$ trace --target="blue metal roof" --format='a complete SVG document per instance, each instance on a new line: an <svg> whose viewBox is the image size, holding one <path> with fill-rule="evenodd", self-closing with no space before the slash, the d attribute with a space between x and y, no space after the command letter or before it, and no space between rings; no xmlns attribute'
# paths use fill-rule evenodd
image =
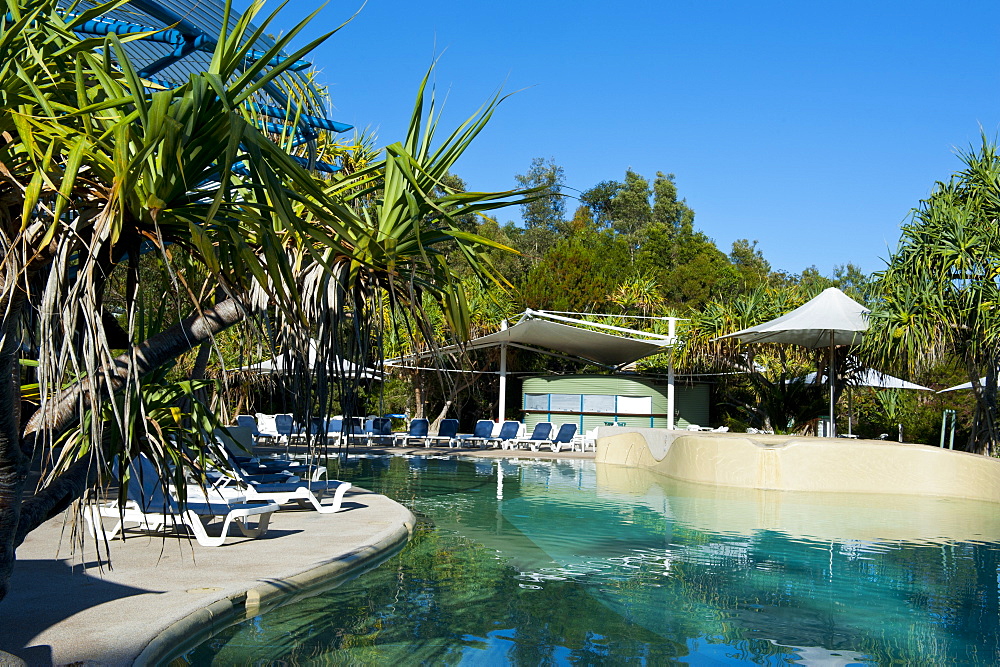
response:
<svg viewBox="0 0 1000 667"><path fill-rule="evenodd" d="M222 28L224 9L221 0L131 0L124 6L104 13L99 19L86 22L77 31L86 35L125 34L155 30L163 31L146 38L127 42L124 47L139 75L153 83L167 87L184 84L191 73L206 71L211 61L211 54ZM325 99L303 71L311 65L305 61L297 61L277 79L279 85L269 84L258 93L251 105L256 112L271 119L260 123L260 128L273 134L290 133L285 121L285 109L289 107L289 99L281 90L308 90L312 99L297 102L305 106L287 122L297 122L295 132L296 146L302 146L307 155L297 160L327 173L338 170L334 165L314 163L314 139L323 131L340 133L350 131L353 126L328 119L322 106ZM270 37L262 35L254 42L251 56L262 57L275 43ZM77 12L92 8L96 3L84 0L72 9ZM230 16L230 28L234 27L238 16ZM268 64L278 64L278 58Z"/></svg>

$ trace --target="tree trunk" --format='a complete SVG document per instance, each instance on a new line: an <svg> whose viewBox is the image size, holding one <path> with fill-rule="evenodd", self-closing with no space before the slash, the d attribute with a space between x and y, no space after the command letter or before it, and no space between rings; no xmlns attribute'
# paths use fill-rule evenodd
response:
<svg viewBox="0 0 1000 667"><path fill-rule="evenodd" d="M442 408L434 420L430 425L430 430L434 432L438 431L441 423L454 403L458 394L468 388L473 383L476 376L470 373L468 374L463 374L463 379L452 384L448 395Z"/></svg>
<svg viewBox="0 0 1000 667"><path fill-rule="evenodd" d="M423 376L418 369L414 374L414 409L412 418L417 419L424 418L425 406L425 395L423 383Z"/></svg>
<svg viewBox="0 0 1000 667"><path fill-rule="evenodd" d="M444 405L435 418L429 425L429 431L435 433L439 431L441 423L446 416L454 401L450 398L445 401Z"/></svg>
<svg viewBox="0 0 1000 667"><path fill-rule="evenodd" d="M19 525L24 487L31 461L30 450L24 449L20 440L20 389L17 345L18 339L14 332L19 313L9 315L4 323L3 343L0 349L0 601L6 596L15 558L15 536Z"/></svg>

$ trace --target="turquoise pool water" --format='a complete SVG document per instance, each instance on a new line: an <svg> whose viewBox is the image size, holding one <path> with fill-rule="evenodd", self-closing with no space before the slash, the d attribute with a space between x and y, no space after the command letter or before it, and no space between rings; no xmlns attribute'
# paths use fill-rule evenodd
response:
<svg viewBox="0 0 1000 667"><path fill-rule="evenodd" d="M575 461L531 461L388 457L358 459L334 471L339 477L387 495L409 506L422 520L413 540L400 554L373 571L332 591L282 607L237 625L206 641L183 658L193 664L675 664L993 664L1000 661L1000 512L990 504L914 497L850 496L744 491L678 483L643 471Z"/></svg>

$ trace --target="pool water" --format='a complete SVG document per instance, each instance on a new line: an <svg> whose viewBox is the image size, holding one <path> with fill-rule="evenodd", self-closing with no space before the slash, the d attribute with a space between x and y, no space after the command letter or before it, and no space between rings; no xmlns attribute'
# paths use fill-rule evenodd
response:
<svg viewBox="0 0 1000 667"><path fill-rule="evenodd" d="M229 628L183 656L190 664L526 664L893 664L993 664L1000 661L1000 511L991 504L930 498L750 491L686 484L643 471L580 461L530 461L444 458L374 457L353 460L334 469L337 476L405 503L421 520L413 539L402 552L372 572L328 592L278 608Z"/></svg>

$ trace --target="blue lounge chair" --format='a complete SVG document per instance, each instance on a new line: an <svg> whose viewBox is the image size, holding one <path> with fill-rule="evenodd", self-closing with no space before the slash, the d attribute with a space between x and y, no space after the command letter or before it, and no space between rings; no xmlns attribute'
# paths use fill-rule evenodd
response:
<svg viewBox="0 0 1000 667"><path fill-rule="evenodd" d="M264 458L250 455L245 442L240 441L241 434L247 433L245 427L238 427L219 428L214 431L215 439L225 447L231 457L249 474L270 474L286 472L295 475L302 475L308 468L304 463L287 458L273 457Z"/></svg>
<svg viewBox="0 0 1000 667"><path fill-rule="evenodd" d="M451 446L457 435L459 424L458 419L444 419L441 423L437 435L427 435L424 440L424 446L429 447L432 442L436 445L443 442Z"/></svg>
<svg viewBox="0 0 1000 667"><path fill-rule="evenodd" d="M521 422L513 421L505 421L502 425L497 437L488 437L484 443L484 447L497 446L502 446L504 442L517 438L522 426Z"/></svg>
<svg viewBox="0 0 1000 667"><path fill-rule="evenodd" d="M427 419L421 418L411 420L409 431L404 433L396 433L393 437L393 445L408 445L410 439L416 439L422 442L428 436L429 423Z"/></svg>
<svg viewBox="0 0 1000 667"><path fill-rule="evenodd" d="M281 438L287 443L295 432L295 425L293 416L290 414L275 414L275 429Z"/></svg>
<svg viewBox="0 0 1000 667"><path fill-rule="evenodd" d="M535 426L530 437L526 438L517 438L503 442L502 445L504 449L515 449L523 446L535 449L540 444L549 443L553 427L552 422L539 422Z"/></svg>
<svg viewBox="0 0 1000 667"><path fill-rule="evenodd" d="M268 441L275 436L260 431L256 418L251 415L238 415L236 419L238 427L248 428L251 429L252 438L255 444L261 441Z"/></svg>
<svg viewBox="0 0 1000 667"><path fill-rule="evenodd" d="M336 417L326 421L327 436L335 445L339 446L345 444L349 437L366 437L366 432L364 420L356 417L352 418Z"/></svg>
<svg viewBox="0 0 1000 667"><path fill-rule="evenodd" d="M565 423L561 425L557 434L550 442L546 443L531 444L531 449L536 452L540 446L547 445L551 446L551 451L555 452L559 452L562 446L566 446L572 449L572 441L576 434L577 430L577 424L571 423Z"/></svg>
<svg viewBox="0 0 1000 667"><path fill-rule="evenodd" d="M373 444L391 444L392 440L391 419L382 417L384 418L375 418L367 421L365 429L366 433L366 445L370 446Z"/></svg>
<svg viewBox="0 0 1000 667"><path fill-rule="evenodd" d="M221 495L232 494L242 497L251 502L268 501L282 506L293 502L304 508L311 507L320 513L326 514L339 511L345 494L353 485L349 482L344 482L337 480L326 480L326 469L318 466L313 469L313 476L309 479L301 479L297 477L250 476L223 450L218 453L224 458L231 474L217 475L210 490ZM323 505L322 501L327 495L332 496L332 503Z"/></svg>
<svg viewBox="0 0 1000 667"><path fill-rule="evenodd" d="M466 434L457 436L457 438L453 440L452 445L457 447L474 446L478 447L491 437L493 428L495 423L491 420L478 420L475 426L472 434Z"/></svg>

